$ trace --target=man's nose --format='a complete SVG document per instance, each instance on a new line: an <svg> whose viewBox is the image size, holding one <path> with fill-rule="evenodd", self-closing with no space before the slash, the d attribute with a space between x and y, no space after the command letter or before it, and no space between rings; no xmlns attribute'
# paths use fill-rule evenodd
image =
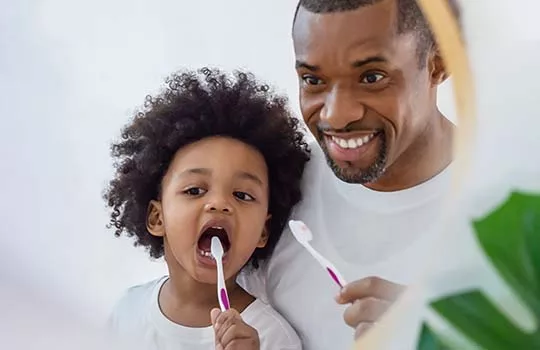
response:
<svg viewBox="0 0 540 350"><path fill-rule="evenodd" d="M345 89L337 87L334 87L326 97L324 107L322 108L320 117L322 122L332 129L337 130L343 130L350 124L360 120L363 118L365 111L365 106L356 99L355 100L354 92L349 89Z"/></svg>

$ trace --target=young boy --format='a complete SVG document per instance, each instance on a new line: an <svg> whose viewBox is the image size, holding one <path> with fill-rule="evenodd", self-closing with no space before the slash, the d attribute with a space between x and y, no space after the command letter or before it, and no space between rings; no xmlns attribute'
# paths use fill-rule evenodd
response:
<svg viewBox="0 0 540 350"><path fill-rule="evenodd" d="M289 324L271 307L250 295L236 283L237 274L244 269L257 268L272 252L287 222L292 208L301 198L300 181L309 152L298 122L289 112L286 99L273 94L250 74L236 72L234 78L219 71L206 68L199 71L176 74L167 80L168 87L156 98L147 97L144 109L123 129L121 141L112 146L112 155L116 162L116 174L104 196L111 210L111 225L116 228L116 235L135 236L135 244L145 246L153 258L164 256L170 275L128 290L112 314L111 325L116 334L129 338L149 349L301 349L300 340ZM210 242L213 235L219 238L225 250L223 266L231 309L225 312L218 310L216 264L210 253Z"/></svg>

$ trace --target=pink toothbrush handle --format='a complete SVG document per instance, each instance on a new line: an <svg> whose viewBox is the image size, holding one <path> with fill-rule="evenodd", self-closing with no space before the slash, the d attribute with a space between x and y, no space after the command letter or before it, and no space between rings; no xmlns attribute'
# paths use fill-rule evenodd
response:
<svg viewBox="0 0 540 350"><path fill-rule="evenodd" d="M343 286L336 274L330 267L328 267L326 268L331 277L336 283L341 288L343 288Z"/></svg>
<svg viewBox="0 0 540 350"><path fill-rule="evenodd" d="M228 310L230 307L230 305L228 297L226 290L222 288L220 291L220 296L222 303L223 307L224 305L225 310Z"/></svg>

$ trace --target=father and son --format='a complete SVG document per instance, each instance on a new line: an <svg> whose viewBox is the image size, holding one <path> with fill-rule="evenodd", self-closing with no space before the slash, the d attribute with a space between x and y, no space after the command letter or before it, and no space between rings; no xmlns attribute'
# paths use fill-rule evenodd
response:
<svg viewBox="0 0 540 350"><path fill-rule="evenodd" d="M170 275L129 289L113 312L110 324L116 333L153 349L346 349L383 315L413 279L426 250L431 249L431 233L448 189L454 125L437 108L437 87L449 77L430 28L415 0L300 0L295 14L292 32L302 118L317 142L306 144L299 123L289 111L286 98L279 96L248 73L236 72L234 77L211 69L173 74L167 81L167 89L159 96L147 99L146 105L122 131L122 137L111 149L118 168L105 194L116 233L135 237L137 244L146 247L152 257L165 257ZM340 289L313 258L294 238L287 225L290 219L303 221L314 233L310 244L337 267L349 283ZM216 291L216 264L210 249L212 236L218 236L225 251L223 266L231 309L220 311Z"/></svg>

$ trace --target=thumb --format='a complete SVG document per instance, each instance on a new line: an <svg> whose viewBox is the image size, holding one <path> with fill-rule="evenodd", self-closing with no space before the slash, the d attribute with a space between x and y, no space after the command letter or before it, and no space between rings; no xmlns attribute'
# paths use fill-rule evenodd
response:
<svg viewBox="0 0 540 350"><path fill-rule="evenodd" d="M211 319L212 324L215 325L215 322L217 318L221 312L220 309L214 308L213 308L210 313Z"/></svg>

